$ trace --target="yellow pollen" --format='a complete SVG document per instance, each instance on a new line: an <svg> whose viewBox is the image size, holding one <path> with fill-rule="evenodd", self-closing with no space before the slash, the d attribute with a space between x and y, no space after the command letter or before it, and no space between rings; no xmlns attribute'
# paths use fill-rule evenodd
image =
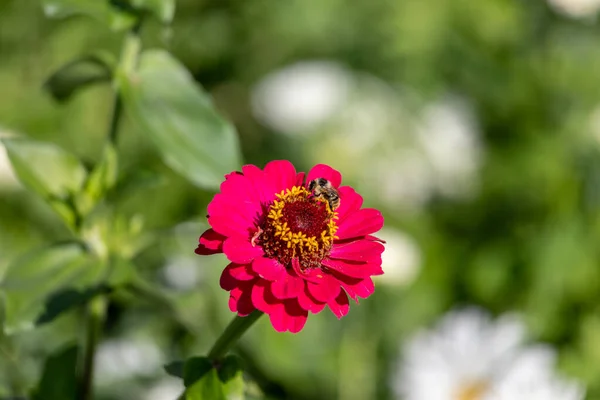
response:
<svg viewBox="0 0 600 400"><path fill-rule="evenodd" d="M459 390L457 394L456 400L481 400L486 392L488 386L486 382L480 381L476 381L468 384L463 385Z"/></svg>
<svg viewBox="0 0 600 400"><path fill-rule="evenodd" d="M288 249L292 249L294 256L298 256L307 251L313 253L330 248L334 240L338 238L335 234L338 229L336 221L338 217L337 213L332 211L327 201L320 198L311 198L310 201L318 200L325 202L327 213L330 218L326 228L321 232L320 237L310 236L301 231L293 232L288 225L288 223L283 221L284 217L283 212L286 204L309 201L310 193L302 186L296 186L276 194L276 199L270 207L267 216L275 230L274 236L286 243L285 245Z"/></svg>

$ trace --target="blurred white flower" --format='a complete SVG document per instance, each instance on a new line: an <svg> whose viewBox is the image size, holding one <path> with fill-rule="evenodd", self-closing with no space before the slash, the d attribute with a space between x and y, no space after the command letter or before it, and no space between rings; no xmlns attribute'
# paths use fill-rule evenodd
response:
<svg viewBox="0 0 600 400"><path fill-rule="evenodd" d="M400 365L392 383L397 397L406 400L583 400L585 390L575 382L562 379L554 373L555 352L549 347L540 345L524 345L525 326L516 315L507 314L494 320L485 312L479 309L468 309L451 312L446 315L433 330L420 332L406 345Z"/></svg>
<svg viewBox="0 0 600 400"><path fill-rule="evenodd" d="M397 286L410 284L416 278L421 266L421 253L419 248L415 241L408 235L400 231L390 228L384 228L376 234L380 238L386 241L385 250L382 255L382 266L384 274L374 278L382 283Z"/></svg>
<svg viewBox="0 0 600 400"><path fill-rule="evenodd" d="M99 346L96 355L95 366L99 383L109 383L114 381L125 380L135 376L151 376L161 371L163 358L160 350L155 343L147 340L117 339L103 342Z"/></svg>
<svg viewBox="0 0 600 400"><path fill-rule="evenodd" d="M162 379L148 389L141 400L174 400L178 398L183 392L185 388L181 379L173 377L167 377Z"/></svg>
<svg viewBox="0 0 600 400"><path fill-rule="evenodd" d="M464 197L472 193L481 161L481 149L474 115L466 103L457 98L449 97L425 107L417 133L418 140L421 145L434 171L435 185L441 193L451 197Z"/></svg>
<svg viewBox="0 0 600 400"><path fill-rule="evenodd" d="M558 12L570 17L577 18L591 18L595 16L600 9L600 0L548 0L548 3Z"/></svg>
<svg viewBox="0 0 600 400"><path fill-rule="evenodd" d="M350 80L348 72L342 67L334 62L320 61L307 61L298 63L273 72L261 80L252 92L252 106L256 117L263 123L280 132L293 134L302 133L311 133L315 127L322 123L334 113L341 106L348 90Z"/></svg>
<svg viewBox="0 0 600 400"><path fill-rule="evenodd" d="M161 273L164 279L169 286L175 289L183 291L195 288L201 280L202 270L199 266L198 260L192 256L181 256L175 256L169 259L164 267L162 268Z"/></svg>

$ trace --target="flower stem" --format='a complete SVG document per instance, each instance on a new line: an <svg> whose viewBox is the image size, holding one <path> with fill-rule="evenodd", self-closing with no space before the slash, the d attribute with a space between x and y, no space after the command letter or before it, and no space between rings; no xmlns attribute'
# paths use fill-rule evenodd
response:
<svg viewBox="0 0 600 400"><path fill-rule="evenodd" d="M106 313L107 301L104 296L97 296L88 304L87 313L87 327L85 349L83 358L83 362L78 399L83 400L93 400L93 394L94 359L97 346L101 333Z"/></svg>
<svg viewBox="0 0 600 400"><path fill-rule="evenodd" d="M142 26L143 18L140 18L136 24L127 34L124 40L121 52L119 64L119 70L115 73L131 73L136 67L139 55L141 51L141 39L139 35ZM119 88L115 86L115 93L113 103L113 108L108 137L110 143L116 144L118 133L118 128L123 109L122 98L119 92Z"/></svg>
<svg viewBox="0 0 600 400"><path fill-rule="evenodd" d="M237 341L243 334L259 317L263 315L263 312L256 310L249 315L245 317L236 316L230 323L225 330L217 340L208 354L208 358L214 361L223 357L227 352Z"/></svg>

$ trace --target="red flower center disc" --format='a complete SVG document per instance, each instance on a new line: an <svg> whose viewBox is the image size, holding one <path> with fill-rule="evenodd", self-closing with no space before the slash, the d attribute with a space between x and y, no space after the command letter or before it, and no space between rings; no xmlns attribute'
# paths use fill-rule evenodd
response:
<svg viewBox="0 0 600 400"><path fill-rule="evenodd" d="M277 199L271 205L266 219L260 227L256 238L269 258L275 258L287 268L292 268L292 258L297 257L300 265L303 270L320 267L322 259L327 256L335 238L337 214L331 211L328 203L322 199L313 197L304 187L295 186L278 194Z"/></svg>

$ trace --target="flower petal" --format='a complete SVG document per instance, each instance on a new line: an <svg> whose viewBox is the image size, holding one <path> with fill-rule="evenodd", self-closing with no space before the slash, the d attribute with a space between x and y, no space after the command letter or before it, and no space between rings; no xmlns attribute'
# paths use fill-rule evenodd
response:
<svg viewBox="0 0 600 400"><path fill-rule="evenodd" d="M248 226L254 226L259 217L262 213L262 206L258 200L240 199L239 195L235 196L217 193L206 209L210 217L230 217L237 220L243 221L244 224Z"/></svg>
<svg viewBox="0 0 600 400"><path fill-rule="evenodd" d="M292 266L295 273L304 280L310 282L314 283L319 284L323 278L323 272L319 268L305 270L303 271L298 259L297 257L292 259Z"/></svg>
<svg viewBox="0 0 600 400"><path fill-rule="evenodd" d="M338 214L338 224L344 220L348 215L360 209L363 203L363 199L352 187L348 186L343 186L338 189L340 196L340 204L336 211Z"/></svg>
<svg viewBox="0 0 600 400"><path fill-rule="evenodd" d="M232 262L242 264L249 263L256 258L263 255L262 247L258 246L254 246L246 239L235 237L230 237L223 243L223 251L227 257Z"/></svg>
<svg viewBox="0 0 600 400"><path fill-rule="evenodd" d="M371 278L360 279L356 278L352 278L345 276L339 274L332 270L332 275L339 281L342 287L351 298L357 302L358 302L358 297L365 298L369 297L373 293L375 289L374 284Z"/></svg>
<svg viewBox="0 0 600 400"><path fill-rule="evenodd" d="M326 303L336 297L339 292L340 288L340 283L334 278L328 274L321 274L322 277L319 281L319 283L307 282L307 286L311 295L319 301Z"/></svg>
<svg viewBox="0 0 600 400"><path fill-rule="evenodd" d="M340 240L358 237L370 234L378 231L383 227L384 221L380 211L375 209L367 208L365 209L361 209L348 215L344 220L340 220L338 224L339 229L336 233Z"/></svg>
<svg viewBox="0 0 600 400"><path fill-rule="evenodd" d="M321 263L329 268L347 276L357 278L364 278L376 275L381 275L384 273L381 267L381 262L377 263L367 263L355 262L347 260L329 259L324 259Z"/></svg>
<svg viewBox="0 0 600 400"><path fill-rule="evenodd" d="M334 169L327 165L323 164L316 164L308 173L307 178L307 182L311 181L318 178L324 178L331 182L331 183L336 189L340 186L342 179L340 172Z"/></svg>
<svg viewBox="0 0 600 400"><path fill-rule="evenodd" d="M306 174L303 172L298 172L296 176L295 186L303 186L304 184L304 179Z"/></svg>
<svg viewBox="0 0 600 400"><path fill-rule="evenodd" d="M325 302L320 302L313 297L310 293L306 285L303 290L299 293L297 298L300 306L304 309L311 312L311 313L315 314L323 310L325 306Z"/></svg>
<svg viewBox="0 0 600 400"><path fill-rule="evenodd" d="M295 274L292 269L292 271L288 271L284 274L278 279L271 284L271 290L275 297L279 299L283 299L294 298L298 296L300 292L302 292L304 288L304 281Z"/></svg>
<svg viewBox="0 0 600 400"><path fill-rule="evenodd" d="M252 264L252 268L254 272L258 274L263 278L269 281L274 281L280 278L286 271L285 267L277 261L278 260L262 257L258 257L253 260Z"/></svg>
<svg viewBox="0 0 600 400"><path fill-rule="evenodd" d="M250 179L241 173L233 173L226 176L226 180L220 184L220 193L229 196L235 197L242 201L259 202L259 197Z"/></svg>
<svg viewBox="0 0 600 400"><path fill-rule="evenodd" d="M240 286L244 281L248 281L257 277L251 276L247 279L247 273L241 270L247 270L248 266L232 263L231 263L225 267L221 274L220 281L220 285L223 289L228 291L232 290L236 287ZM238 278L242 277L243 279Z"/></svg>
<svg viewBox="0 0 600 400"><path fill-rule="evenodd" d="M222 253L223 241L227 238L212 229L208 229L203 233L199 239L199 244L195 251L196 254L203 255L209 255L213 254Z"/></svg>
<svg viewBox="0 0 600 400"><path fill-rule="evenodd" d="M347 294L341 289L337 297L327 303L328 306L334 315L339 319L347 314L349 310L349 302Z"/></svg>
<svg viewBox="0 0 600 400"><path fill-rule="evenodd" d="M308 312L300 307L296 299L289 299L274 309L272 313L269 314L270 320L272 325L276 331L281 332L289 331L292 333L297 333L304 327L308 314Z"/></svg>
<svg viewBox="0 0 600 400"><path fill-rule="evenodd" d="M243 173L251 183L253 187L256 194L257 198L261 204L266 204L273 200L275 197L276 190L273 184L267 177L266 173L259 168L253 165L246 165L242 167Z"/></svg>
<svg viewBox="0 0 600 400"><path fill-rule="evenodd" d="M215 216L209 215L208 221L212 228L218 233L227 237L231 237L246 238L250 237L252 232L256 230L254 224L245 220L238 215L232 214L233 215L222 216L224 215Z"/></svg>
<svg viewBox="0 0 600 400"><path fill-rule="evenodd" d="M268 180L273 183L276 194L277 193L294 186L296 179L296 171L292 163L286 160L277 160L269 162L265 167L264 170Z"/></svg>
<svg viewBox="0 0 600 400"><path fill-rule="evenodd" d="M257 278L256 274L252 270L250 264L239 264L231 263L225 268L229 270L229 274L234 278L239 281L246 281L251 280Z"/></svg>
<svg viewBox="0 0 600 400"><path fill-rule="evenodd" d="M253 304L255 308L268 314L270 314L277 306L281 304L280 300L276 299L270 290L270 283L263 279L259 279L252 288L251 298Z"/></svg>
<svg viewBox="0 0 600 400"><path fill-rule="evenodd" d="M248 283L246 282L240 286L233 289L230 293L229 303L229 307L232 312L237 312L239 316L243 317L248 315L255 310L254 306L251 299L252 287L253 283Z"/></svg>
<svg viewBox="0 0 600 400"><path fill-rule="evenodd" d="M381 255L384 250L384 246L380 243L364 240L358 240L358 241L339 243L335 243L330 252L330 258L357 261L367 263L377 263L381 264Z"/></svg>

